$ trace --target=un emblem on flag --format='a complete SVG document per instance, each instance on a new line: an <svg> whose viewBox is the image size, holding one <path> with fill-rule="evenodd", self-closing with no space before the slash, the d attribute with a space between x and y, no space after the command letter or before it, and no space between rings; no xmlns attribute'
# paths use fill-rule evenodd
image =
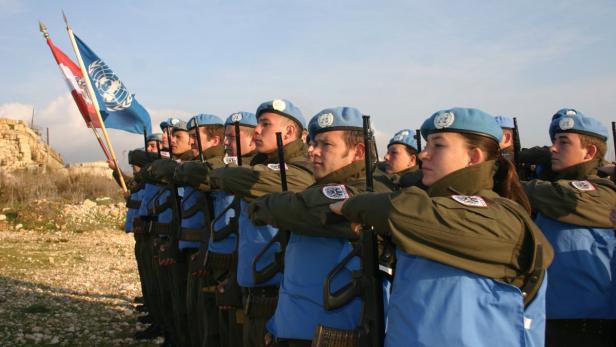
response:
<svg viewBox="0 0 616 347"><path fill-rule="evenodd" d="M96 88L102 97L105 103L105 107L110 111L115 112L123 110L130 107L133 99L132 95L127 90L117 76L103 61L99 59L91 63L88 67L88 71Z"/></svg>

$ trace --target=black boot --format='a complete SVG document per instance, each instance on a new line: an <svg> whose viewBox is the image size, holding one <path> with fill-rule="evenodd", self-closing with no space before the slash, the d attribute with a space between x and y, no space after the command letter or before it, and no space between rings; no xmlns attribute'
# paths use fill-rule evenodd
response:
<svg viewBox="0 0 616 347"><path fill-rule="evenodd" d="M152 317L148 314L148 315L139 316L137 319L138 322L141 323L145 324L149 324L153 323L153 321Z"/></svg>
<svg viewBox="0 0 616 347"><path fill-rule="evenodd" d="M137 331L133 337L137 340L145 340L154 339L158 337L163 335L162 330L159 325L153 324L146 329L142 331Z"/></svg>
<svg viewBox="0 0 616 347"><path fill-rule="evenodd" d="M136 296L135 298L134 296L133 303L138 304L142 304L144 303L144 299L143 296Z"/></svg>

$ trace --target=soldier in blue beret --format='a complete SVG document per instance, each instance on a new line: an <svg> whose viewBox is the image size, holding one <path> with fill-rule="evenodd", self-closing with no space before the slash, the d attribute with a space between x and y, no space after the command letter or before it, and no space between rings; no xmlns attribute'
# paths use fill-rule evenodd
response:
<svg viewBox="0 0 616 347"><path fill-rule="evenodd" d="M276 135L277 131L281 133L288 187L289 191L301 191L314 182L311 173L312 169L307 161L306 147L301 138L305 123L302 113L294 104L287 100L276 99L261 104L256 111L257 124L254 133L256 153L249 165L240 167L230 164L226 167L215 169L203 166L194 170L189 170L181 175L200 178L200 182L193 181L201 190L221 190L240 199L238 262L237 279L243 290L246 304L243 337L245 346L262 346L264 339L266 322L274 311L281 275L278 273L257 283L253 277L252 264L257 254L264 248L278 231L270 225L254 225L247 216L248 202L265 194L281 190L280 162L278 157ZM256 261L258 269L274 262L277 251L275 246L264 250L264 257Z"/></svg>
<svg viewBox="0 0 616 347"><path fill-rule="evenodd" d="M228 116L225 122L225 138L224 142L228 163L237 161L236 135L240 137L241 154L246 157L244 161L249 162L254 155L255 150L254 131L257 125L256 115L250 112L240 111L241 112L236 112ZM238 122L240 127L240 134L235 134L235 123Z"/></svg>
<svg viewBox="0 0 616 347"><path fill-rule="evenodd" d="M494 117L496 121L501 128L503 133L502 138L500 145L502 154L508 159L513 161L514 157L514 123L512 118L507 116L502 115L498 115Z"/></svg>
<svg viewBox="0 0 616 347"><path fill-rule="evenodd" d="M478 109L453 108L436 112L423 123L420 131L427 142L419 157L422 162L422 185L411 186L394 193L368 193L360 194L330 206L333 212L341 214L353 222L369 225L390 235L397 247L397 263L392 292L387 311L386 346L490 346L496 341L509 346L543 345L545 289L544 273L552 258L552 249L530 217L528 201L520 185L513 164L498 154L502 131L492 116Z"/></svg>
<svg viewBox="0 0 616 347"><path fill-rule="evenodd" d="M384 158L385 162L384 169L388 175L400 175L412 170L417 170L417 156L418 152L417 143L414 136L415 132L409 129L404 129L397 132L390 140L387 147L387 152Z"/></svg>
<svg viewBox="0 0 616 347"><path fill-rule="evenodd" d="M600 122L574 109L565 108L558 111L552 118L549 129L549 134L552 141L551 151L551 172L549 181L533 180L524 184L536 216L535 220L555 249L555 259L548 271L547 306L546 311L547 319L546 346L614 346L616 342L616 283L614 279L616 272L616 240L610 214L616 200L616 185L608 179L597 177L597 170L607 150L608 130Z"/></svg>
<svg viewBox="0 0 616 347"><path fill-rule="evenodd" d="M356 238L348 223L324 227L322 222L329 211L328 204L343 199L365 190L365 172L362 113L354 107L335 107L322 110L311 119L309 129L314 148L312 158L313 172L316 183L304 191L297 193L272 193L256 200L251 207L251 218L257 224L270 223L274 226L291 232L285 255L285 268L276 312L268 324L268 329L275 339L290 346L310 346L317 327L322 326L332 334L345 330L355 330L359 325L361 301L358 297L345 306L333 311L327 311L322 303L323 284L328 274L352 249L351 240ZM352 266L337 277L341 284L349 281L353 271L359 268ZM377 191L388 190L384 185L376 184ZM324 345L328 345L327 337L319 336ZM337 338L332 335L328 340L331 344Z"/></svg>

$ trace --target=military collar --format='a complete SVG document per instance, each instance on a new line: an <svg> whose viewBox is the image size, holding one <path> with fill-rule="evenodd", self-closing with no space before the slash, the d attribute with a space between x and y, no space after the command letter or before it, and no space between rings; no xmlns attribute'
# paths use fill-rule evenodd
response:
<svg viewBox="0 0 616 347"><path fill-rule="evenodd" d="M193 154L192 151L193 150L189 150L183 153L178 156L173 156L174 161L175 160L186 161L190 161L195 159Z"/></svg>
<svg viewBox="0 0 616 347"><path fill-rule="evenodd" d="M207 160L216 157L223 157L224 155L224 146L222 145L218 145L205 149L207 150L203 151L203 156L205 160Z"/></svg>
<svg viewBox="0 0 616 347"><path fill-rule="evenodd" d="M352 179L357 179L365 177L365 163L363 160L359 160L330 173L324 177L316 181L315 185L321 185L333 183L344 183Z"/></svg>
<svg viewBox="0 0 616 347"><path fill-rule="evenodd" d="M432 197L441 196L449 196L453 194L468 195L472 195L486 189L491 190L493 187L493 175L496 169L496 164L494 160L490 160L483 163L467 167L453 172L439 180L427 188L428 195Z"/></svg>
<svg viewBox="0 0 616 347"><path fill-rule="evenodd" d="M302 155L306 153L306 145L300 138L283 146L283 151L285 159L286 160ZM279 163L278 151L276 151L270 155L259 153L254 156L251 162L251 165L264 164Z"/></svg>
<svg viewBox="0 0 616 347"><path fill-rule="evenodd" d="M563 179L568 180L581 180L585 179L589 176L596 175L600 163L600 159L595 159L572 166L560 172L554 174L554 181Z"/></svg>

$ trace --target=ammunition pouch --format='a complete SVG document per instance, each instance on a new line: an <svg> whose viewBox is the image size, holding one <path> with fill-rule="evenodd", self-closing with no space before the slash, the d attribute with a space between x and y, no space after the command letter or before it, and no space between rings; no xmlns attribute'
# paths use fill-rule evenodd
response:
<svg viewBox="0 0 616 347"><path fill-rule="evenodd" d="M158 237L158 253L159 259L177 259L178 254L179 252L177 239L174 225L169 223L153 223L153 229L154 233L162 237Z"/></svg>
<svg viewBox="0 0 616 347"><path fill-rule="evenodd" d="M244 309L244 313L248 318L255 319L266 319L271 317L274 313L276 309L278 298L278 286L269 286L265 287L243 288Z"/></svg>
<svg viewBox="0 0 616 347"><path fill-rule="evenodd" d="M312 342L312 347L354 347L358 346L359 340L359 332L357 329L351 330L336 329L322 326L323 325L318 325L315 331L315 335Z"/></svg>

